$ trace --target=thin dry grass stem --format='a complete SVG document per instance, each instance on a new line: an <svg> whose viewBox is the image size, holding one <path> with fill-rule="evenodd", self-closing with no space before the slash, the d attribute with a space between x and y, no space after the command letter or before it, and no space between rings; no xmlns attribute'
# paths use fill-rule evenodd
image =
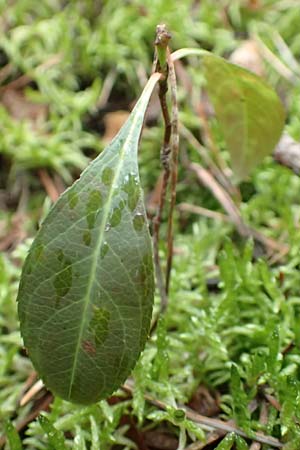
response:
<svg viewBox="0 0 300 450"><path fill-rule="evenodd" d="M264 43L259 37L258 35L254 35L253 38L258 45L261 53L263 57L280 75L292 84L298 83L298 76L272 52Z"/></svg>
<svg viewBox="0 0 300 450"><path fill-rule="evenodd" d="M196 138L184 125L180 123L179 128L180 133L191 145L197 152L209 170L214 176L218 180L227 191L232 192L232 185L230 181L226 176L215 163L210 156L207 150Z"/></svg>
<svg viewBox="0 0 300 450"><path fill-rule="evenodd" d="M269 252L280 252L281 255L286 254L289 250L288 245L276 241L266 236L257 230L254 229L245 224L241 216L238 208L233 201L230 196L208 171L198 164L194 163L188 163L188 168L194 172L201 183L202 184L209 189L227 213L231 221L235 226L240 235L246 237L251 237L263 244Z"/></svg>
<svg viewBox="0 0 300 450"><path fill-rule="evenodd" d="M99 109L103 108L107 103L116 80L117 76L117 71L114 67L114 69L110 70L105 79L102 88L101 93L96 103L96 108Z"/></svg>
<svg viewBox="0 0 300 450"><path fill-rule="evenodd" d="M187 203L180 203L177 207L179 211L184 212L188 212L204 216L213 219L231 223L231 221L230 217L226 215L216 211L211 210L198 206Z"/></svg>
<svg viewBox="0 0 300 450"><path fill-rule="evenodd" d="M40 169L38 172L39 177L42 184L47 194L53 203L56 202L59 197L60 193L57 189L52 179L48 173L45 169Z"/></svg>
<svg viewBox="0 0 300 450"><path fill-rule="evenodd" d="M300 66L290 49L277 30L273 29L272 31L272 35L273 41L279 53L286 64L290 67L293 72L299 76L300 76Z"/></svg>
<svg viewBox="0 0 300 450"><path fill-rule="evenodd" d="M43 381L41 380L39 380L35 382L31 387L23 396L20 401L20 406L24 406L25 405L30 401L45 387Z"/></svg>
<svg viewBox="0 0 300 450"><path fill-rule="evenodd" d="M211 191L214 196L225 210L237 229L240 234L245 235L247 234L247 227L243 222L238 208L233 201L230 196L218 182L214 178L211 174L198 163L189 163L189 169L193 171L196 175L200 182Z"/></svg>
<svg viewBox="0 0 300 450"><path fill-rule="evenodd" d="M229 193L229 194L240 202L241 196L239 189L233 185L229 177L225 174L231 171L230 170L222 156L219 148L214 141L210 128L207 117L201 102L197 109L199 116L202 121L202 128L204 140L205 144L214 156L216 162L219 169L218 173L220 181Z"/></svg>

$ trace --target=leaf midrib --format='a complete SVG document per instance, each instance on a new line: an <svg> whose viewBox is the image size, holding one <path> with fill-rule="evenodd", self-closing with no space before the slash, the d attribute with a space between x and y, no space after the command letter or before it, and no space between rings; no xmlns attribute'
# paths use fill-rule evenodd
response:
<svg viewBox="0 0 300 450"><path fill-rule="evenodd" d="M125 141L122 149L120 153L120 159L116 169L114 177L112 181L106 205L103 210L103 217L98 238L96 242L94 254L91 266L91 273L88 282L86 294L84 298L84 304L79 332L74 355L73 365L71 371L69 390L67 396L70 400L71 397L78 360L80 348L86 321L86 316L90 302L90 296L94 282L102 243L104 238L105 228L110 210L113 196L114 188L113 188L118 180L122 169L123 159L128 143L130 143L136 124L139 118L139 114L137 112L136 115L133 119L128 135Z"/></svg>

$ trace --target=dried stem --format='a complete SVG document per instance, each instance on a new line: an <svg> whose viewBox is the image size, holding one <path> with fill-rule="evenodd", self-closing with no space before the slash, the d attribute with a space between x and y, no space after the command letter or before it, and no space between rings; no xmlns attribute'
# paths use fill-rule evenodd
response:
<svg viewBox="0 0 300 450"><path fill-rule="evenodd" d="M156 38L155 42L156 50L155 60L153 70L162 74L162 78L159 82L159 98L165 126L164 139L161 151L161 160L163 168L163 179L158 208L156 215L153 221L153 235L154 257L156 276L159 291L161 299L161 313L166 309L168 301L165 281L163 275L159 253L159 243L160 227L162 220L162 214L165 203L168 183L170 175L169 160L170 149L171 129L171 122L167 104L166 95L168 88L168 66L167 61L169 53L168 44L171 37L167 30L165 25L157 25Z"/></svg>
<svg viewBox="0 0 300 450"><path fill-rule="evenodd" d="M171 90L172 110L171 137L171 187L171 193L170 206L168 218L167 243L168 248L166 272L166 290L168 295L170 280L173 256L173 216L176 200L176 190L178 174L178 164L179 142L178 117L177 92L176 75L173 62L169 54L168 56L169 76Z"/></svg>
<svg viewBox="0 0 300 450"><path fill-rule="evenodd" d="M208 171L198 164L187 161L184 163L188 169L194 172L201 183L208 188L226 211L230 219L235 226L239 234L244 237L251 237L263 244L270 253L275 252L279 252L282 257L289 251L289 246L283 243L274 240L266 236L257 230L250 227L244 223L239 210L228 193L224 189L214 178Z"/></svg>

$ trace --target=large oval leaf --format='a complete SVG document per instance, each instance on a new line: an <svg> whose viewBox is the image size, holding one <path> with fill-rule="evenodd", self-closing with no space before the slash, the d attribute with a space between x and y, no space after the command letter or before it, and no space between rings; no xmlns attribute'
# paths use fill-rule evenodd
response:
<svg viewBox="0 0 300 450"><path fill-rule="evenodd" d="M285 116L282 105L277 95L272 88L265 83L260 77L215 55L206 53L202 55L203 68L205 77L207 81L207 89L212 102L231 157L231 165L238 181L246 178L253 168L262 161L265 156L271 153L279 139L283 129Z"/></svg>
<svg viewBox="0 0 300 450"><path fill-rule="evenodd" d="M111 394L128 376L145 344L150 324L154 291L152 250L140 185L137 160L137 149L145 112L151 93L160 75L155 74L151 78L131 115L116 137L101 155L82 173L81 178L61 196L44 221L33 243L24 266L18 296L18 305L22 336L30 357L38 373L52 391L67 400L85 404L94 402Z"/></svg>

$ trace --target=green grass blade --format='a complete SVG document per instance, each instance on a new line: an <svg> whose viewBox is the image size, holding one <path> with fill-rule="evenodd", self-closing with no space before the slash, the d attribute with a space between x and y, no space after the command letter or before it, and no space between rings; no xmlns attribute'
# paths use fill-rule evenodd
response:
<svg viewBox="0 0 300 450"><path fill-rule="evenodd" d="M12 423L12 422L8 420L5 425L5 430L7 438L10 448L10 450L21 450L23 449L20 437L16 429Z"/></svg>
<svg viewBox="0 0 300 450"><path fill-rule="evenodd" d="M47 435L49 444L50 444L52 450L67 450L63 433L55 428L55 427L49 420L46 416L42 415L39 418L39 422L43 430Z"/></svg>

